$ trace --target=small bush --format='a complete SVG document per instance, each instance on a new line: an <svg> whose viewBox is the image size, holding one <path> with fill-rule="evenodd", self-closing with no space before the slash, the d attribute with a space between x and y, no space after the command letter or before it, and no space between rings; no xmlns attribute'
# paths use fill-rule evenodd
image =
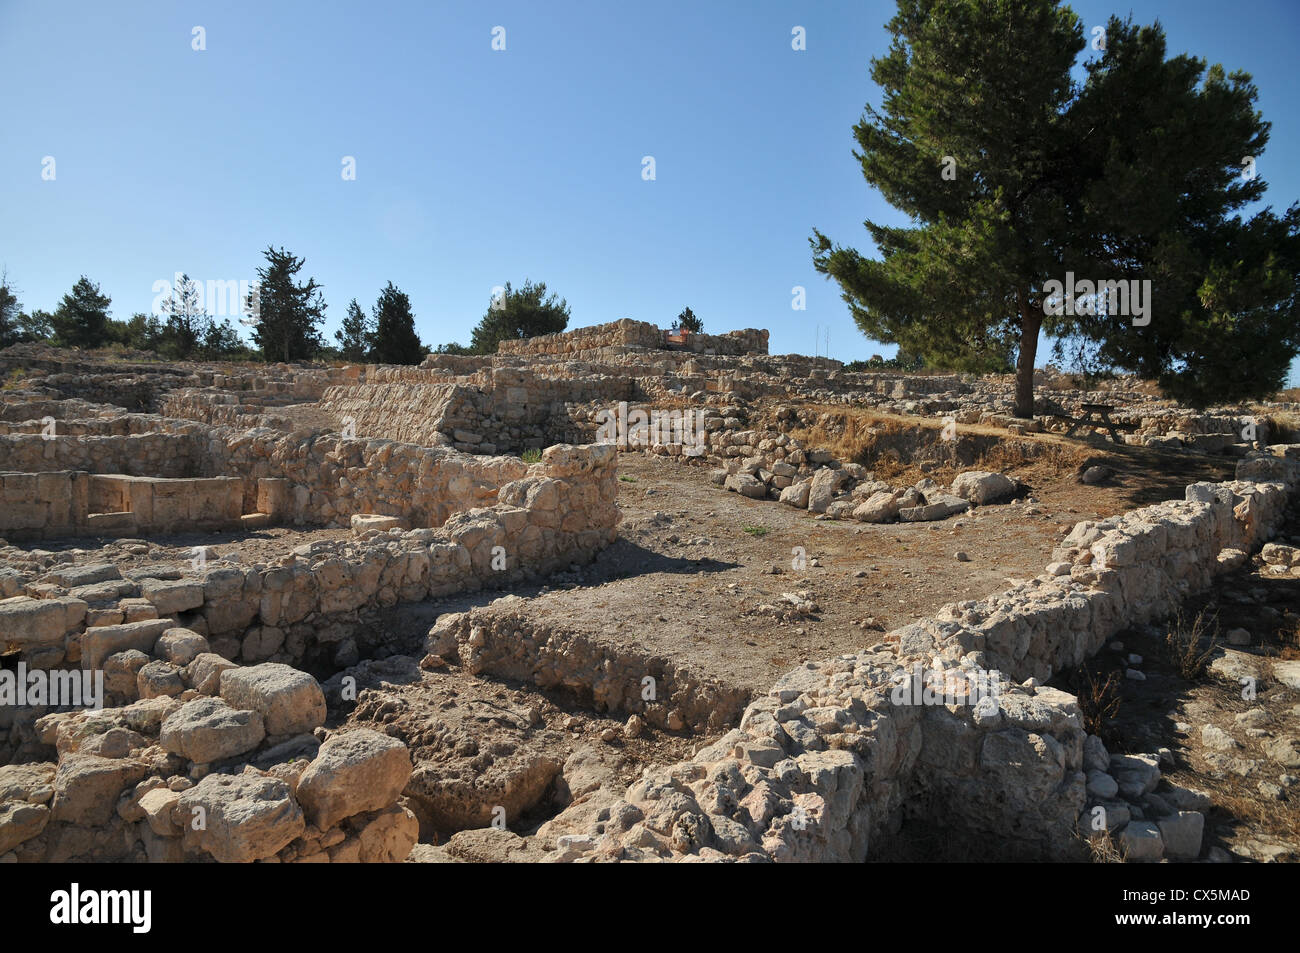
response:
<svg viewBox="0 0 1300 953"><path fill-rule="evenodd" d="M1171 661L1185 679L1194 680L1203 676L1215 647L1218 627L1216 619L1207 616L1204 611L1199 612L1189 622L1180 610L1175 616L1166 636L1166 643ZM1209 639L1205 649L1201 648L1201 641Z"/></svg>
<svg viewBox="0 0 1300 953"><path fill-rule="evenodd" d="M1110 723L1117 715L1122 702L1120 691L1122 680L1118 672L1111 671L1103 678L1085 666L1076 680L1078 703L1084 727L1087 733L1098 735L1105 740L1111 736Z"/></svg>
<svg viewBox="0 0 1300 953"><path fill-rule="evenodd" d="M527 464L533 464L541 462L542 456L542 452L540 449L532 448L524 451L521 455L521 460Z"/></svg>

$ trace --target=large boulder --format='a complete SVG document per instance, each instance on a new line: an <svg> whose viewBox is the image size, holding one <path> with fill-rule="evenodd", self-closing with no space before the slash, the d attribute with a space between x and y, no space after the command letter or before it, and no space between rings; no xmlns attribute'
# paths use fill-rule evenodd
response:
<svg viewBox="0 0 1300 953"><path fill-rule="evenodd" d="M0 856L42 832L50 819L50 809L42 804L35 804L19 801L0 802Z"/></svg>
<svg viewBox="0 0 1300 953"><path fill-rule="evenodd" d="M953 481L951 489L953 494L977 505L983 505L1008 499L1017 493L1017 483L1004 475L986 471L967 471L958 475Z"/></svg>
<svg viewBox="0 0 1300 953"><path fill-rule="evenodd" d="M390 736L368 729L359 729L332 736L321 745L316 757L298 780L297 795L313 824L322 830L327 830L345 818L365 812L383 809L395 803L411 775L412 763L406 746Z"/></svg>
<svg viewBox="0 0 1300 953"><path fill-rule="evenodd" d="M212 774L205 777L195 787L183 792L172 815L183 832L186 850L203 850L224 864L249 862L275 855L302 833L306 826L302 812L285 782L250 770L238 776Z"/></svg>
<svg viewBox="0 0 1300 953"><path fill-rule="evenodd" d="M220 698L204 697L190 701L168 716L162 723L160 742L165 751L179 755L193 762L206 764L232 757L255 749L265 736L263 716L257 711L234 709Z"/></svg>
<svg viewBox="0 0 1300 953"><path fill-rule="evenodd" d="M233 707L259 711L263 717L267 735L274 736L308 733L325 723L326 703L321 687L312 676L287 665L276 663L263 663L258 665L228 669L220 674L220 696Z"/></svg>
<svg viewBox="0 0 1300 953"><path fill-rule="evenodd" d="M849 476L844 470L825 467L815 471L810 484L807 507L810 512L819 513L826 512L830 504L842 485L848 480Z"/></svg>
<svg viewBox="0 0 1300 953"><path fill-rule="evenodd" d="M150 773L149 766L142 762L130 759L107 758L74 752L65 755L60 759L54 780L54 797L52 807L52 819L89 827L105 825L115 812L118 799L123 792Z"/></svg>
<svg viewBox="0 0 1300 953"><path fill-rule="evenodd" d="M900 508L901 491L889 490L882 490L874 493L853 510L853 518L860 521L874 523L882 523L889 522L897 518Z"/></svg>
<svg viewBox="0 0 1300 953"><path fill-rule="evenodd" d="M6 651L17 650L36 644L60 644L68 634L76 630L86 615L88 604L83 600L71 598L32 599L24 597L16 597L0 604L0 648Z"/></svg>
<svg viewBox="0 0 1300 953"><path fill-rule="evenodd" d="M736 473L728 476L724 484L725 488L748 498L761 499L765 497L767 492L767 486L755 476L743 473Z"/></svg>
<svg viewBox="0 0 1300 953"><path fill-rule="evenodd" d="M779 502L798 508L807 508L810 495L811 479L805 479L784 488L779 495Z"/></svg>
<svg viewBox="0 0 1300 953"><path fill-rule="evenodd" d="M155 645L154 653L157 658L168 661L180 667L186 666L198 655L209 652L209 641L202 635L189 629L178 627L165 630Z"/></svg>
<svg viewBox="0 0 1300 953"><path fill-rule="evenodd" d="M195 609L203 605L204 599L204 589L201 583L194 581L145 579L141 583L141 595L157 608L160 617Z"/></svg>

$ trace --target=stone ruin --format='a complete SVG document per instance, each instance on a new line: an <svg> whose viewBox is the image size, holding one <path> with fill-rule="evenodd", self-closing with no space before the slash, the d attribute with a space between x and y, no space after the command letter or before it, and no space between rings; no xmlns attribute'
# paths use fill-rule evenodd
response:
<svg viewBox="0 0 1300 953"><path fill-rule="evenodd" d="M395 685L419 678L414 656L384 655L375 613L483 590L517 590L594 561L619 537L619 453L641 453L708 470L717 488L835 520L926 522L997 504L1021 492L1016 480L972 468L950 482L896 487L793 432L840 423L839 407L907 417L921 448L973 465L984 437L941 429L976 424L1016 434L1057 432L1095 395L1045 378L1039 392L1044 414L1030 422L1011 419L1009 379L852 372L830 359L768 355L765 330L693 336L669 346L657 327L626 321L504 344L494 357L431 355L418 367L268 368L116 362L22 346L0 352L0 371L29 375L0 393L0 653L7 669L47 672L49 690L74 674L103 677L100 708L35 699L0 705L0 862L83 860L346 862L418 860L433 820L486 829L491 814L441 790L398 738L345 720L357 699L382 708ZM1090 657L1123 628L1165 616L1273 537L1300 478L1300 445L1272 442L1274 418L1243 406L1193 414L1121 379L1106 392L1130 444L1236 457L1236 480L1187 486L1185 498L1074 526L1038 577L992 597L949 604L857 654L804 662L757 697L696 673L685 660L613 655L591 638L533 621L518 594L436 618L419 667L574 692L595 710L621 713L665 732L719 735L687 761L648 769L635 784L569 792L568 804L522 839L516 860L862 861L912 824L933 823L1021 858L1067 859L1096 808L1133 857L1196 857L1206 804L1195 791L1169 795L1178 810L1148 822L1129 810L1160 781L1159 763L1144 755L1112 755L1084 730L1076 698L1046 682ZM42 549L42 542L106 540L114 556L147 555L156 536L273 531L293 546L251 563L227 563L195 545L187 565L124 569L87 548ZM653 703L637 692L646 671L665 687ZM531 790L575 782L554 765ZM1001 687L993 701L970 693L991 678Z"/></svg>

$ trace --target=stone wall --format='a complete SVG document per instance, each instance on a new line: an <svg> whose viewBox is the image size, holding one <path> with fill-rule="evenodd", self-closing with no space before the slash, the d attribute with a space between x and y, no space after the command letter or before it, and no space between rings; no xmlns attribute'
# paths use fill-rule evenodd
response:
<svg viewBox="0 0 1300 953"><path fill-rule="evenodd" d="M179 531L232 529L242 526L243 481L229 477L182 479L90 474L80 470L32 473L0 473L0 535L13 540L55 538L69 536L128 536L171 533Z"/></svg>
<svg viewBox="0 0 1300 953"><path fill-rule="evenodd" d="M201 634L163 622L154 625L152 637L123 656L111 679L141 688L139 700L106 708L49 713L35 722L31 749L37 760L0 766L0 851L7 862L376 862L401 862L418 838L418 821L399 801L413 767L403 742L367 728L332 733L323 728L328 708L320 685L308 674L277 663L241 667L211 651Z"/></svg>
<svg viewBox="0 0 1300 953"><path fill-rule="evenodd" d="M507 340L499 344L497 354L501 356L575 355L607 348L644 348L654 350L665 350L664 330L648 322L622 319L614 322L520 340ZM768 331L760 329L745 329L721 334L688 334L682 348L691 352L724 355L766 354L768 349Z"/></svg>
<svg viewBox="0 0 1300 953"><path fill-rule="evenodd" d="M748 707L737 728L687 762L652 772L622 793L604 791L576 803L538 832L556 842L552 860L738 859L792 861L862 861L873 843L888 838L910 819L980 843L1001 856L1060 859L1076 856L1078 826L1088 801L1089 772L1108 772L1149 791L1160 773L1136 756L1108 756L1099 740L1085 734L1075 697L1041 683L1064 667L1080 662L1120 629L1167 613L1215 575L1241 564L1247 551L1274 532L1288 496L1300 483L1300 447L1276 447L1241 462L1237 482L1191 485L1184 500L1144 508L1101 523L1076 525L1042 576L992 599L947 605L934 616L889 634L872 650L799 667ZM975 685L996 686L978 699ZM1121 832L1127 812L1111 828Z"/></svg>
<svg viewBox="0 0 1300 953"><path fill-rule="evenodd" d="M212 475L208 468L208 441L197 425L188 433L151 433L120 435L63 436L56 425L56 436L51 439L41 435L23 433L0 435L0 471L32 472L78 470L89 472L177 478Z"/></svg>
<svg viewBox="0 0 1300 953"><path fill-rule="evenodd" d="M685 344L687 350L697 353L736 356L750 354L767 355L769 332L764 329L744 329L717 335L702 333L688 335Z"/></svg>
<svg viewBox="0 0 1300 953"><path fill-rule="evenodd" d="M663 332L651 323L625 319L613 322L519 340L503 340L498 346L497 354L514 356L571 354L604 347L632 347L661 348L663 344Z"/></svg>
<svg viewBox="0 0 1300 953"><path fill-rule="evenodd" d="M519 452L567 440L574 431L568 406L595 400L617 401L628 398L635 384L629 377L602 376L579 378L541 376L525 368L490 368L480 368L474 375L457 383L443 382L430 372L416 369L378 368L366 383L328 388L318 406L341 422L350 417L358 437L380 437L431 446L448 445L469 453Z"/></svg>
<svg viewBox="0 0 1300 953"><path fill-rule="evenodd" d="M358 611L484 588L498 588L540 579L557 567L588 561L616 538L619 518L614 448L554 446L545 450L541 463L528 467L513 461L515 471L485 494L483 506L473 506L466 472L454 474L452 486L464 493L445 505L460 509L435 528L370 530L359 539L317 543L285 564L261 568L216 568L177 580L124 580L113 566L69 580L65 587L41 587L41 597L0 602L0 653L18 653L49 668L67 662L96 669L112 654L134 646L140 619L130 620L135 600L143 599L154 608L154 617L169 617L213 640L226 658L327 664L339 644L362 631ZM375 452L389 451L387 465L397 464L401 451L440 452L389 443ZM439 480L460 454L442 450ZM359 457L365 444L351 441Z"/></svg>

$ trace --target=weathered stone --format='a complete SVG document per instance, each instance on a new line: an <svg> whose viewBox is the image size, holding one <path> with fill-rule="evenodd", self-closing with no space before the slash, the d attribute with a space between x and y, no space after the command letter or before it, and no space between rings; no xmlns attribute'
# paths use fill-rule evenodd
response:
<svg viewBox="0 0 1300 953"><path fill-rule="evenodd" d="M92 827L105 824L114 813L118 797L130 786L139 781L149 773L149 767L141 762L128 759L112 759L74 752L61 757L54 781L54 794L51 819Z"/></svg>
<svg viewBox="0 0 1300 953"><path fill-rule="evenodd" d="M188 628L170 628L163 632L155 646L154 653L158 658L168 661L180 667L186 666L198 655L209 651L208 639Z"/></svg>
<svg viewBox="0 0 1300 953"><path fill-rule="evenodd" d="M141 595L156 607L160 618L203 606L204 590L201 583L176 580L164 580L146 579L141 582Z"/></svg>
<svg viewBox="0 0 1300 953"><path fill-rule="evenodd" d="M42 804L34 804L23 801L1 801L0 806L0 854L4 854L41 833L47 825L51 815L50 809Z"/></svg>
<svg viewBox="0 0 1300 953"><path fill-rule="evenodd" d="M366 728L334 735L322 744L319 751L298 782L297 795L312 823L324 830L355 814L383 809L393 804L411 775L412 763L405 745L387 735Z"/></svg>
<svg viewBox="0 0 1300 953"><path fill-rule="evenodd" d="M1172 859L1195 859L1200 853L1204 824L1204 815L1195 811L1181 811L1173 816L1160 818L1157 822L1165 850L1165 855Z"/></svg>
<svg viewBox="0 0 1300 953"><path fill-rule="evenodd" d="M977 505L985 505L1009 498L1017 493L1017 484L1009 478L1001 474L987 471L964 471L954 478L951 488L954 495Z"/></svg>
<svg viewBox="0 0 1300 953"><path fill-rule="evenodd" d="M219 698L204 697L186 703L166 718L161 727L160 743L164 749L194 762L206 764L230 758L255 749L265 737L263 716L257 711L235 709Z"/></svg>
<svg viewBox="0 0 1300 953"><path fill-rule="evenodd" d="M109 626L94 627L86 630L82 637L82 655L83 667L92 670L102 668L105 660L110 655L130 649L151 653L159 637L168 629L175 626L171 619L150 619Z"/></svg>
<svg viewBox="0 0 1300 953"><path fill-rule="evenodd" d="M204 850L222 863L244 863L272 856L284 848L304 831L306 825L301 811L284 782L252 772L235 776L212 774L205 777L194 787L182 793L173 814L183 831L186 850ZM200 817L205 821L198 830L193 820Z"/></svg>
<svg viewBox="0 0 1300 953"><path fill-rule="evenodd" d="M309 732L323 724L326 716L326 703L320 686L310 675L279 663L263 663L258 665L228 669L222 672L220 678L220 694L232 707L259 711L262 715L268 735L277 736Z"/></svg>

